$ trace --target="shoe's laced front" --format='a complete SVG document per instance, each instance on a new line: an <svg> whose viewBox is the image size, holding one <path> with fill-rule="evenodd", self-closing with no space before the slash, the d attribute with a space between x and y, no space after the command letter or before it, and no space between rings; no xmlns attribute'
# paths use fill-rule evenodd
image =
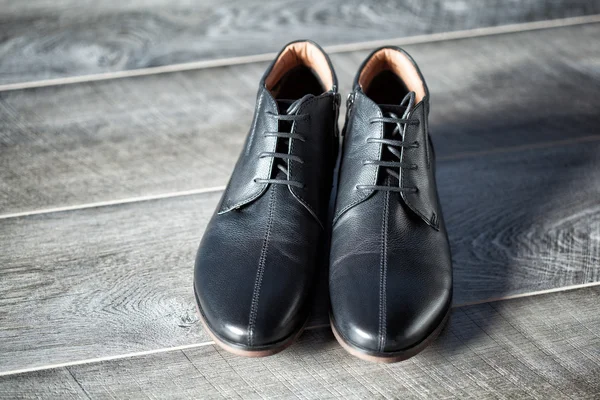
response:
<svg viewBox="0 0 600 400"><path fill-rule="evenodd" d="M364 160L362 165L374 165L384 167L388 175L395 178L400 182L400 169L417 169L418 165L405 163L401 162L401 148L418 148L420 144L416 141L408 143L403 140L405 130L407 125L419 125L419 120L407 118L414 107L415 96L415 92L409 92L404 98L399 106L406 106L406 110L400 119L394 112L385 112L383 117L374 118L369 121L371 124L380 122L386 124L395 124L395 127L390 135L391 139L387 138L367 138L367 143L377 143L386 145L387 150L399 161L371 160ZM356 185L357 190L374 190L400 192L408 192L415 193L419 189L415 187L405 187L395 186L389 185ZM401 136L401 140L393 139L399 135ZM383 182L389 182L388 178Z"/></svg>
<svg viewBox="0 0 600 400"><path fill-rule="evenodd" d="M279 128L277 132L265 132L264 137L274 137L283 140L278 147L281 149L288 149L291 140L298 140L302 142L306 142L306 137L300 134L291 132L291 127L293 123L297 121L306 120L310 118L310 114L298 114L299 106L309 95L293 102L287 109L284 114L277 114L268 112L268 115L280 121L288 122L285 124L278 123ZM268 183L295 186L303 189L306 185L296 180L291 180L288 167L288 161L291 160L301 163L305 163L301 157L280 151L275 152L261 152L259 158L274 158L277 162L276 167L284 174L286 179L277 178L276 174L274 178L266 179L255 178L254 182L262 184ZM282 131L282 124L287 129Z"/></svg>

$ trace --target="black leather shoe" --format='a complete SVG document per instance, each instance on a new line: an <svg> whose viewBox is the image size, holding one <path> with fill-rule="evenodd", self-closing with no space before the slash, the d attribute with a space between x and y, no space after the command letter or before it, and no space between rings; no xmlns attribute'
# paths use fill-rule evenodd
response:
<svg viewBox="0 0 600 400"><path fill-rule="evenodd" d="M247 356L262 356L276 353L290 344L301 331L308 318L308 297L312 287L317 266L323 258L319 251L324 240L324 229L338 143L337 120L339 101L337 80L328 57L318 45L308 40L289 43L268 68L260 83L254 119L245 144L220 203L204 234L196 258L194 285L197 303L202 320L215 341L228 351Z"/></svg>
<svg viewBox="0 0 600 400"><path fill-rule="evenodd" d="M428 132L429 94L421 73L410 56L399 48L381 48L372 53L362 65L355 80L353 91L348 99L348 110L335 213L333 222L330 257L330 287L332 328L339 342L351 353L361 358L373 361L393 362L408 358L420 351L439 333L449 314L452 292L452 271L450 250L436 188L434 154Z"/></svg>

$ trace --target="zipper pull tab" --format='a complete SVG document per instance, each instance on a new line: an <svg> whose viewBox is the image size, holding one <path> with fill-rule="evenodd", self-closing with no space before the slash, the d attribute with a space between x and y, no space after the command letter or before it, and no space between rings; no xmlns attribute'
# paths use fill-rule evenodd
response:
<svg viewBox="0 0 600 400"><path fill-rule="evenodd" d="M337 113L340 107L341 101L341 95L338 93L336 93L333 100L333 109L337 117Z"/></svg>
<svg viewBox="0 0 600 400"><path fill-rule="evenodd" d="M351 92L353 93L348 94L346 104L347 110L351 110L350 109L354 101L355 93L356 92Z"/></svg>
<svg viewBox="0 0 600 400"><path fill-rule="evenodd" d="M338 122L339 112L341 101L341 96L339 93L335 93L333 100L334 121L334 135L336 138L339 137L339 133Z"/></svg>
<svg viewBox="0 0 600 400"><path fill-rule="evenodd" d="M347 97L346 106L346 119L348 119L352 107L354 102L355 96L355 92L351 92Z"/></svg>
<svg viewBox="0 0 600 400"><path fill-rule="evenodd" d="M347 126L349 122L349 117L354 100L355 96L355 92L351 92L347 97L346 106L346 115L344 127L343 127L341 135L345 136Z"/></svg>

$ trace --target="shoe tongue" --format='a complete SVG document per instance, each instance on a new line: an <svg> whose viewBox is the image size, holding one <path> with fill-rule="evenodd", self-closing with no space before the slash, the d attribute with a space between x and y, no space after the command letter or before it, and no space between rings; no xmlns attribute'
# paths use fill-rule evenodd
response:
<svg viewBox="0 0 600 400"><path fill-rule="evenodd" d="M308 94L297 100L287 99L277 99L276 101L278 109L278 113L281 115L292 115L296 114L302 103L307 100L315 96ZM280 120L278 125L278 130L281 132L290 132L292 127L293 122L291 121Z"/></svg>
<svg viewBox="0 0 600 400"><path fill-rule="evenodd" d="M314 97L312 94L308 94L297 100L285 99L278 99L276 100L278 108L278 112L283 115L284 114L289 114L287 115L295 114L303 102Z"/></svg>
<svg viewBox="0 0 600 400"><path fill-rule="evenodd" d="M415 104L415 93L411 91L412 92L407 93L406 95L400 103L396 105L386 104L378 104L381 110L384 115L389 114L394 114L396 118L406 118L413 109Z"/></svg>
<svg viewBox="0 0 600 400"><path fill-rule="evenodd" d="M287 99L277 99L276 101L277 103L278 111L280 115L286 114L286 111L291 107L295 100Z"/></svg>
<svg viewBox="0 0 600 400"><path fill-rule="evenodd" d="M404 114L407 108L408 107L398 105L384 104L378 104L384 116L388 114L394 114L399 118Z"/></svg>
<svg viewBox="0 0 600 400"><path fill-rule="evenodd" d="M406 119L414 108L415 98L415 92L409 92L398 105L382 104L378 104L384 117ZM396 124L390 123L384 123L384 138L403 140L403 133ZM397 162L399 161L396 155L389 151L389 146L383 146L383 150L381 156L383 161L390 161ZM394 176L390 174L385 178L384 184L393 186L398 186L400 181ZM401 171L394 171L396 172L401 174Z"/></svg>
<svg viewBox="0 0 600 400"><path fill-rule="evenodd" d="M290 99L276 99L277 106L279 115L295 115L302 103L308 99L315 97L310 94L308 94L299 99L294 100ZM278 124L278 132L291 132L293 121L280 120ZM289 140L282 139L278 139L277 142L276 152L287 153L289 145ZM275 172L274 179L288 179L285 173L276 167ZM283 168L287 167L286 162L279 158L277 161Z"/></svg>

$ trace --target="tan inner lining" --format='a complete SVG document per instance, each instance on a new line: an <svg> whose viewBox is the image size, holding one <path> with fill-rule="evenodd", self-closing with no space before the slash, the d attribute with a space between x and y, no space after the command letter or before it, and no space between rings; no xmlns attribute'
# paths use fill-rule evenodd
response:
<svg viewBox="0 0 600 400"><path fill-rule="evenodd" d="M385 70L390 70L399 76L407 87L409 91L414 91L417 104L421 101L425 95L425 86L416 68L408 57L402 52L392 49L381 49L374 54L367 63L360 74L358 82L365 93L370 83L376 75Z"/></svg>
<svg viewBox="0 0 600 400"><path fill-rule="evenodd" d="M298 42L288 45L278 58L265 81L268 90L272 90L273 88L283 76L286 72L299 65L304 65L311 68L318 76L325 87L325 91L333 90L333 75L326 58L319 48L309 42Z"/></svg>

